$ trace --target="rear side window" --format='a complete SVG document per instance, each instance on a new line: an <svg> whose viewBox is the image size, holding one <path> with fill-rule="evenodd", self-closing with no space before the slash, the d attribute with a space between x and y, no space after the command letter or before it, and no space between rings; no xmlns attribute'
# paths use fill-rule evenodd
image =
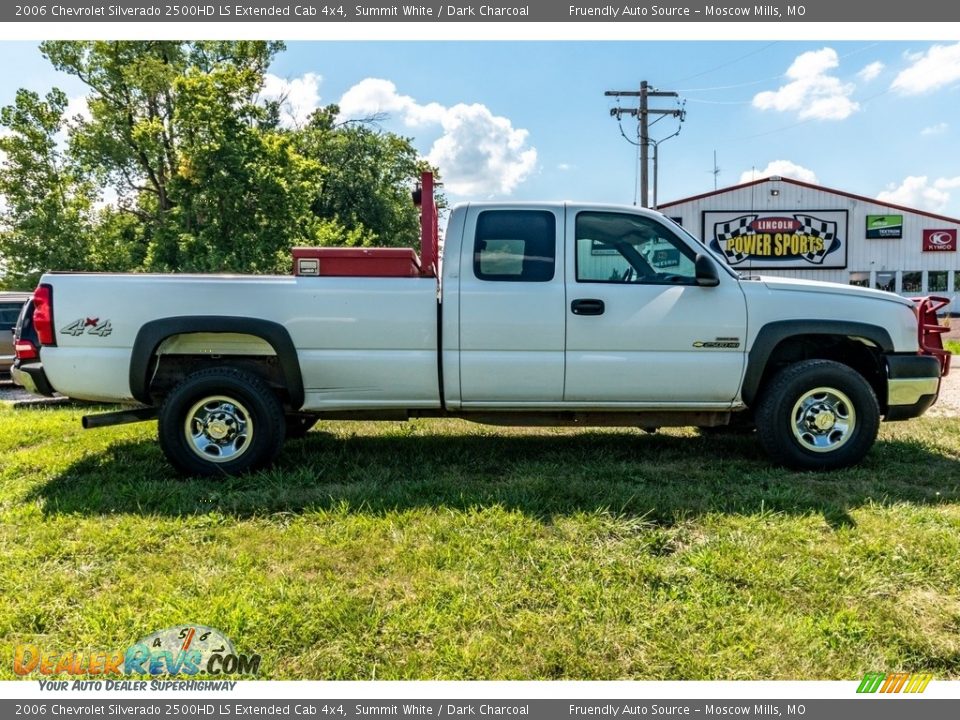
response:
<svg viewBox="0 0 960 720"><path fill-rule="evenodd" d="M0 306L0 328L11 329L16 325L23 303L2 303Z"/></svg>
<svg viewBox="0 0 960 720"><path fill-rule="evenodd" d="M480 213L478 217L474 251L474 270L477 278L490 281L545 282L553 280L555 269L556 241L556 223L554 214L546 211L518 210L493 210Z"/></svg>

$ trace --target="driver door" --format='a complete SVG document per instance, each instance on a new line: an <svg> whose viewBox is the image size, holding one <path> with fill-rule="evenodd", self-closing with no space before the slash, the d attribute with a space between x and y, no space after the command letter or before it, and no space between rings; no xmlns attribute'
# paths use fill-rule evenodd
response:
<svg viewBox="0 0 960 720"><path fill-rule="evenodd" d="M737 394L743 369L746 334L746 302L737 280L721 270L719 286L705 287L696 284L694 264L698 249L651 216L619 211L589 211L568 208L566 222L567 321L564 402L607 406L630 405L720 405L730 403Z"/></svg>

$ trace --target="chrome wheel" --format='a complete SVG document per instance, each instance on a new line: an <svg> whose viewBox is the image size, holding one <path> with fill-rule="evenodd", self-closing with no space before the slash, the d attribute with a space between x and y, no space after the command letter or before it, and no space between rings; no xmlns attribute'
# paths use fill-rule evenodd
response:
<svg viewBox="0 0 960 720"><path fill-rule="evenodd" d="M835 388L817 387L803 394L793 406L791 428L794 436L805 449L819 453L832 452L843 446L851 438L856 426L856 412L848 396Z"/></svg>
<svg viewBox="0 0 960 720"><path fill-rule="evenodd" d="M191 450L206 461L215 462L226 462L237 459L249 448L253 437L254 427L252 418L246 407L235 399L225 396L211 396L202 399L193 405L187 413L184 428L187 443Z"/></svg>

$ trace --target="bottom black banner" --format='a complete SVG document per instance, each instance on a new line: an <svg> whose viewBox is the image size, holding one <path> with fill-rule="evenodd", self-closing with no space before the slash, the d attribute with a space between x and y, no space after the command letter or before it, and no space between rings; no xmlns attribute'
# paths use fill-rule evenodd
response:
<svg viewBox="0 0 960 720"><path fill-rule="evenodd" d="M218 699L134 700L0 700L0 717L115 717L148 716L168 718L191 718L204 717L233 718L246 717L359 719L364 718L532 718L536 720L636 718L643 717L726 717L832 719L901 720L908 712L910 720L929 720L960 717L960 699L924 699L918 696L887 696L869 695L853 699L805 700L588 700L390 700L229 700Z"/></svg>

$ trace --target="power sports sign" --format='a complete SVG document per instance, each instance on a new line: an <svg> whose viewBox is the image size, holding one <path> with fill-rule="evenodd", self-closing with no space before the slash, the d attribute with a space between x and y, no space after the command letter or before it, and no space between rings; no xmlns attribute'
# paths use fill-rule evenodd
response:
<svg viewBox="0 0 960 720"><path fill-rule="evenodd" d="M848 212L844 210L823 211L703 211L703 237L710 247L724 256L731 266L746 269L792 269L845 268L847 264Z"/></svg>

